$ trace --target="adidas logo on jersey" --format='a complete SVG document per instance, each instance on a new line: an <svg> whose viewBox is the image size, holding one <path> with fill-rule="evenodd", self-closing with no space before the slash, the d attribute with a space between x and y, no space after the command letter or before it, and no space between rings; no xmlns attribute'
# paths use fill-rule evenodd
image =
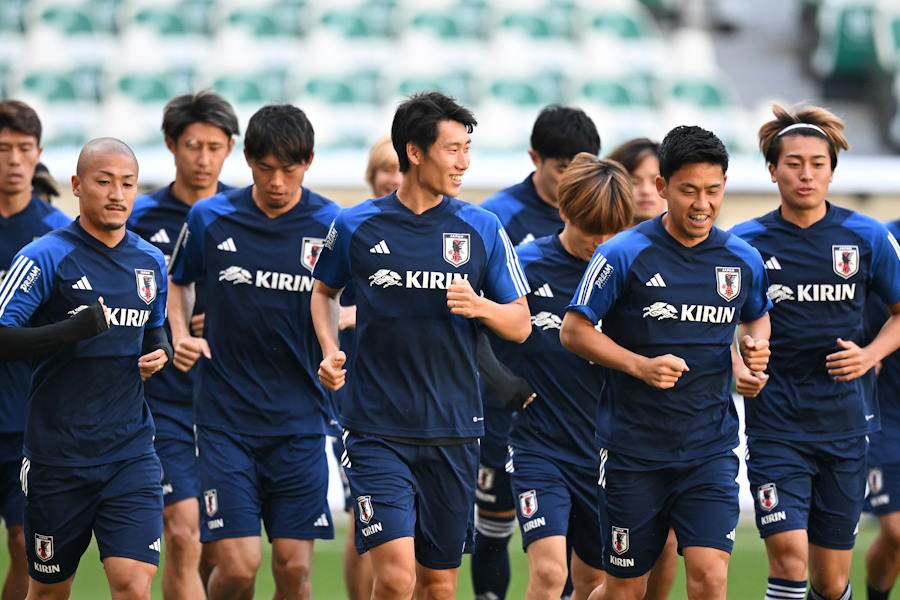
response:
<svg viewBox="0 0 900 600"><path fill-rule="evenodd" d="M682 304L680 312L672 305L664 302L656 302L643 309L643 318L654 318L658 320L677 319L683 322L696 322L721 324L734 322L736 307L712 306L708 305Z"/></svg>
<svg viewBox="0 0 900 600"><path fill-rule="evenodd" d="M217 245L217 249L227 252L235 252L237 251L235 243L232 237L230 237Z"/></svg>
<svg viewBox="0 0 900 600"><path fill-rule="evenodd" d="M645 286L650 287L666 287L666 284L662 277L660 273L655 273L645 284Z"/></svg>
<svg viewBox="0 0 900 600"><path fill-rule="evenodd" d="M764 262L764 266L766 270L781 270L782 268L778 260L774 255Z"/></svg>
<svg viewBox="0 0 900 600"><path fill-rule="evenodd" d="M370 287L377 287L387 288L395 286L411 289L448 289L454 279L468 279L468 274L435 272L431 271L405 271L405 279L398 273L389 269L380 269L369 277Z"/></svg>
<svg viewBox="0 0 900 600"><path fill-rule="evenodd" d="M314 523L314 527L329 527L329 521L327 515L323 512Z"/></svg>
<svg viewBox="0 0 900 600"><path fill-rule="evenodd" d="M370 253L379 254L390 254L390 251L385 241L386 240L381 240L369 250Z"/></svg>
<svg viewBox="0 0 900 600"><path fill-rule="evenodd" d="M555 297L548 283L545 283L534 291L534 295L542 297L546 297L550 298Z"/></svg>
<svg viewBox="0 0 900 600"><path fill-rule="evenodd" d="M157 552L161 552L161 542L159 538L157 538L153 543L149 544L148 548Z"/></svg>
<svg viewBox="0 0 900 600"><path fill-rule="evenodd" d="M529 243L535 240L536 239L534 235L533 234L529 232L520 240L519 244L524 244Z"/></svg>
<svg viewBox="0 0 900 600"><path fill-rule="evenodd" d="M86 276L83 276L72 285L72 289L85 290L91 290L93 289L91 285Z"/></svg>
<svg viewBox="0 0 900 600"><path fill-rule="evenodd" d="M170 243L170 239L166 232L164 228L162 228L151 236L149 240L150 242L162 244L166 244Z"/></svg>
<svg viewBox="0 0 900 600"><path fill-rule="evenodd" d="M562 319L554 313L543 311L531 317L532 325L543 330L552 329L561 329Z"/></svg>
<svg viewBox="0 0 900 600"><path fill-rule="evenodd" d="M767 296L776 304L786 300L801 302L836 302L855 299L856 283L849 284L798 284L795 290L788 286L780 284L771 284L767 291Z"/></svg>

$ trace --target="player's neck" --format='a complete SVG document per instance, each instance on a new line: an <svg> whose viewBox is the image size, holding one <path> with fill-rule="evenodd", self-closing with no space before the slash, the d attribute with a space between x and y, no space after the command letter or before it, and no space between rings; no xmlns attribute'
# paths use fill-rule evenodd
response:
<svg viewBox="0 0 900 600"><path fill-rule="evenodd" d="M32 195L30 189L22 192L9 195L0 194L0 217L7 218L19 213L27 207L31 199Z"/></svg>
<svg viewBox="0 0 900 600"><path fill-rule="evenodd" d="M82 229L92 237L96 239L106 246L112 248L118 245L126 235L126 229L124 226L117 229L107 229L96 226L86 219L80 218L79 223Z"/></svg>
<svg viewBox="0 0 900 600"><path fill-rule="evenodd" d="M260 211L270 219L276 218L290 211L299 203L303 193L303 187L298 188L295 196L288 201L285 205L275 208L270 207L259 198L259 192L258 187L255 183L252 187L251 195L254 203Z"/></svg>
<svg viewBox="0 0 900 600"><path fill-rule="evenodd" d="M534 179L534 173L532 176L532 183L539 198L545 203L554 208L558 208L558 203L557 199L553 198L544 192L537 184Z"/></svg>
<svg viewBox="0 0 900 600"><path fill-rule="evenodd" d="M415 214L421 214L439 205L443 199L443 195L439 193L435 194L417 183L414 178L406 175L397 191L397 196L400 203Z"/></svg>
<svg viewBox="0 0 900 600"><path fill-rule="evenodd" d="M827 205L824 201L819 205L812 208L806 209L790 207L786 202L782 202L781 207L781 215L783 219L803 229L806 229L824 218L827 213Z"/></svg>
<svg viewBox="0 0 900 600"><path fill-rule="evenodd" d="M214 180L213 184L205 188L195 188L186 185L181 177L176 173L175 179L172 185L172 194L180 201L189 206L193 206L198 201L216 194L218 189L218 182Z"/></svg>

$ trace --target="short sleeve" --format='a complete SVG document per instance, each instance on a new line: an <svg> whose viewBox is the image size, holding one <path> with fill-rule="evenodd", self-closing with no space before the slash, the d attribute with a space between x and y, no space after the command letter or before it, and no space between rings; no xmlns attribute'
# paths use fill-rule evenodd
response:
<svg viewBox="0 0 900 600"><path fill-rule="evenodd" d="M874 291L890 305L900 302L900 246L892 233L885 226L879 226L872 241L872 263L870 271L870 280L869 284Z"/></svg>
<svg viewBox="0 0 900 600"><path fill-rule="evenodd" d="M604 318L624 291L628 272L629 265L619 246L603 244L597 248L571 302L565 310L577 312L583 315L592 323L597 323Z"/></svg>
<svg viewBox="0 0 900 600"><path fill-rule="evenodd" d="M751 322L760 318L772 308L772 301L767 297L768 285L768 278L761 258L758 252L754 249L753 263L748 265L751 275L751 285L748 296L741 309L740 317L740 321L745 322Z"/></svg>
<svg viewBox="0 0 900 600"><path fill-rule="evenodd" d="M183 225L170 259L171 275L173 282L179 285L187 285L201 278L205 274L204 247L205 227L201 215L195 206L189 213L186 221Z"/></svg>
<svg viewBox="0 0 900 600"><path fill-rule="evenodd" d="M323 244L322 250L314 268L313 277L321 281L332 289L341 289L347 284L351 277L350 258L350 242L351 235L345 224L342 212L333 221Z"/></svg>
<svg viewBox="0 0 900 600"><path fill-rule="evenodd" d="M493 242L487 250L486 276L483 285L485 296L491 300L504 304L508 303L528 294L531 290L514 248L506 232L496 217L491 215L496 227L496 233L493 237Z"/></svg>
<svg viewBox="0 0 900 600"><path fill-rule="evenodd" d="M54 264L46 257L32 243L23 249L15 256L4 280L0 286L0 326L17 328L25 325L37 309L49 296L52 289Z"/></svg>

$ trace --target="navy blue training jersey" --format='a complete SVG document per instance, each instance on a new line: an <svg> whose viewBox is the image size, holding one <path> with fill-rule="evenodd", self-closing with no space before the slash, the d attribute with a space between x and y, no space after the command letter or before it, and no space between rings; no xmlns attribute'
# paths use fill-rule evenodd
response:
<svg viewBox="0 0 900 600"><path fill-rule="evenodd" d="M502 190L484 200L481 206L497 215L513 243L520 244L558 232L563 226L557 207L552 206L540 198L533 184L533 172L521 182Z"/></svg>
<svg viewBox="0 0 900 600"><path fill-rule="evenodd" d="M603 332L625 349L650 358L670 353L683 359L690 370L683 373L672 389L661 390L618 370L609 369L604 400L609 409L609 426L598 431L602 446L624 456L669 464L715 455L738 446L738 420L730 390L732 372L730 350L738 321L749 322L761 318L772 305L766 297L766 276L759 253L742 240L713 226L706 240L689 249L677 241L665 230L661 215L620 234L598 247L568 309L581 313L593 323L603 320Z"/></svg>
<svg viewBox="0 0 900 600"><path fill-rule="evenodd" d="M155 246L164 254L167 264L174 250L178 235L186 219L191 206L183 202L172 194L172 184L136 198L127 227ZM190 406L193 400L193 383L197 368L192 368L187 374L176 368L168 368L146 381L145 391L151 410L158 410L160 404L169 403ZM193 314L203 313L205 308L205 281L200 279L195 286L195 299ZM234 189L219 182L218 193ZM167 321L165 325L167 335L171 343L171 333Z"/></svg>
<svg viewBox="0 0 900 600"><path fill-rule="evenodd" d="M476 364L476 321L450 314L445 293L454 278L466 278L474 290L499 303L508 303L528 293L528 287L513 247L496 216L480 208L446 196L439 205L419 215L407 210L394 193L344 210L332 225L314 275L329 287L340 289L352 281L357 308L357 340L355 369L348 372L351 390L341 409L341 424L348 429L371 434L412 438L472 437L483 435L483 419Z"/></svg>
<svg viewBox="0 0 900 600"><path fill-rule="evenodd" d="M66 466L90 466L128 459L152 452L154 426L144 396L139 367L144 329L162 326L165 318L167 279L163 254L131 231L112 249L86 233L78 220L29 244L16 255L0 293L0 327L42 326L62 321L103 297L110 312L110 330L35 360L28 403L24 439L26 456L36 463Z"/></svg>
<svg viewBox="0 0 900 600"><path fill-rule="evenodd" d="M329 226L340 210L333 202L304 188L298 205L276 218L269 218L254 204L250 186L203 199L192 207L171 265L173 282L182 285L204 280L207 294L204 338L209 342L212 360L200 359L194 398L196 424L241 433L260 435L323 435L333 417L332 399L319 384L317 373L322 354L311 321L309 304L313 282L312 273Z"/></svg>
<svg viewBox="0 0 900 600"><path fill-rule="evenodd" d="M760 394L746 403L746 427L748 435L791 440L832 440L858 436L877 429L879 425L877 405L866 402L865 377L844 383L835 381L828 375L825 356L841 350L836 341L837 337L862 345L864 332L864 305L870 292L874 291L889 304L900 302L900 247L883 225L872 219L828 203L825 218L804 229L784 220L779 209L734 227L733 232L756 247L764 258L769 281L768 295L774 304L771 314L771 355L768 367L769 381Z"/></svg>
<svg viewBox="0 0 900 600"><path fill-rule="evenodd" d="M33 195L25 209L7 218L0 216L0 283L4 278L7 269L16 253L27 244L48 232L71 222L71 218L38 197ZM24 430L26 405L31 375L31 365L26 361L0 361L0 433L20 432Z"/></svg>
<svg viewBox="0 0 900 600"><path fill-rule="evenodd" d="M560 342L559 332L566 309L589 263L567 253L558 236L554 234L520 246L516 250L532 291L528 297L532 326L530 337L521 346L492 337L492 344L498 359L527 381L538 396L526 409L520 411L510 434L510 442L517 449L524 449L575 464L591 467L598 463L600 446L595 442L599 404L604 385L604 368L590 363L565 349Z"/></svg>

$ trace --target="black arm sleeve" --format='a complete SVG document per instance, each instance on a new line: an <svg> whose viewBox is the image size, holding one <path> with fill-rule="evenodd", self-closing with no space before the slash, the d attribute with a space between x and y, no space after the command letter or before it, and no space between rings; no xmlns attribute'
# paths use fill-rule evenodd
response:
<svg viewBox="0 0 900 600"><path fill-rule="evenodd" d="M16 328L0 327L0 360L27 360L48 354L56 350L62 345L71 344L94 336L108 329L108 325L102 308L98 302L78 312L71 318L60 322L38 327L26 327Z"/></svg>
<svg viewBox="0 0 900 600"><path fill-rule="evenodd" d="M479 330L477 342L477 364L480 376L492 390L500 407L511 410L519 409L522 405L532 394L533 390L526 380L516 375L498 360L492 349L488 336L483 330Z"/></svg>
<svg viewBox="0 0 900 600"><path fill-rule="evenodd" d="M173 353L173 349L169 341L164 328L161 326L145 330L142 342L142 356L159 349L163 349L167 356L167 364L172 361Z"/></svg>

